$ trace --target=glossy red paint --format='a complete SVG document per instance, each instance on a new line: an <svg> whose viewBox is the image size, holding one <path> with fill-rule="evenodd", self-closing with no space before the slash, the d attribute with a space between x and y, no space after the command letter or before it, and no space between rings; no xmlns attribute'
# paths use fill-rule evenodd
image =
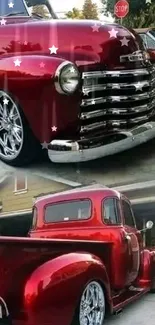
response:
<svg viewBox="0 0 155 325"><path fill-rule="evenodd" d="M59 135L64 132L66 137L72 134L72 138L76 137L79 127L78 120L78 116L80 109L80 92L74 94L69 96L61 95L57 93L53 84L53 79L56 69L61 62L68 60L76 64L81 72L93 70L106 70L136 68L138 66L132 63L124 65L120 63L120 55L129 54L140 49L138 44L132 34L122 26L110 24L102 25L99 32L93 32L93 26L99 21L68 21L62 20L40 21L32 18L22 18L17 16L6 18L6 25L0 29L0 37L1 41L0 48L0 89L5 88L7 79L7 89L18 101L22 108L32 130L35 135L40 142L46 141L48 142ZM107 32L116 27L119 34L118 38L109 38L109 33ZM126 36L130 41L130 46L119 46L119 40ZM50 55L49 47L54 44L58 49L57 55ZM57 117L57 123L58 133L52 133L51 126L55 124L55 120L54 113ZM14 61L18 57L22 62L20 67L14 67ZM39 66L42 62L45 68ZM56 36L51 40L52 35ZM35 37L39 34L39 38Z"/></svg>
<svg viewBox="0 0 155 325"><path fill-rule="evenodd" d="M6 18L1 20L0 37L1 41L0 48L0 103L3 107L8 99L8 117L2 117L2 135L0 157L5 163L16 166L22 166L33 161L40 153L41 145L47 152L49 159L53 162L63 163L87 161L125 150L140 144L143 139L149 140L153 138L155 125L154 118L154 99L153 85L148 81L153 79L153 71L151 63L146 56L144 47L135 34L122 26L112 23L105 23L98 20L60 20L56 18L51 7L51 1L45 0L52 18L45 20L27 12L25 5L31 6L35 5L33 0L20 0L15 4L18 8L19 1L25 12L26 16L22 18L19 8L16 12L6 12L4 16L1 7L0 15ZM11 120L9 115L11 102L19 118L19 128L20 138L10 144L9 133L10 127L14 138L15 128L11 112ZM68 61L72 68L67 73L67 77L60 77L63 68ZM62 83L74 87L69 91L62 91ZM44 0L36 0L35 4L45 4ZM8 147L4 146L3 136L8 141ZM21 62L15 66L16 59ZM54 46L55 51L51 51Z"/></svg>
<svg viewBox="0 0 155 325"><path fill-rule="evenodd" d="M14 325L19 324L36 325L34 324L42 325L46 324L61 325L63 320L63 325L69 325L73 318L79 299L86 284L93 279L97 279L102 284L106 291L106 298L110 308L112 308L109 280L105 266L103 262L98 256L98 252L102 251L101 243L92 243L90 248L90 242L82 242L74 241L22 238L0 237L1 275L3 280L0 284L0 289L1 295L6 302Z"/></svg>

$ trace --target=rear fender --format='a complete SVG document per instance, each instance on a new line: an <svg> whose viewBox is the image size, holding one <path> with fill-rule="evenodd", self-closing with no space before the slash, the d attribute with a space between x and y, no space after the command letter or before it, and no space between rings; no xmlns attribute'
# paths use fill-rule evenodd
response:
<svg viewBox="0 0 155 325"><path fill-rule="evenodd" d="M91 280L97 280L104 286L106 298L109 307L111 307L111 302L109 281L105 266L98 258L93 255L85 253L69 253L71 254L66 254L49 261L37 268L31 275L26 284L24 294L25 307L28 314L30 324L39 324L66 325L70 324L72 320L81 295L86 284Z"/></svg>
<svg viewBox="0 0 155 325"><path fill-rule="evenodd" d="M22 109L30 127L33 133L40 143L45 141L50 142L52 137L52 132L51 127L57 124L57 128L60 130L64 127L66 119L68 123L68 114L71 121L75 119L76 109L72 109L69 115L65 107L70 107L68 100L72 99L72 104L74 107L74 95L71 96L61 95L56 91L54 83L54 78L56 70L61 63L65 62L65 60L61 58L39 55L22 55L15 57L3 57L0 61L0 89L1 89L9 93ZM19 65L15 67L15 62L17 59L20 61ZM76 98L75 102L75 106L77 106L78 102ZM63 111L62 108L62 99L63 101ZM59 126L56 120L56 118L59 122ZM56 135L55 131L54 135Z"/></svg>

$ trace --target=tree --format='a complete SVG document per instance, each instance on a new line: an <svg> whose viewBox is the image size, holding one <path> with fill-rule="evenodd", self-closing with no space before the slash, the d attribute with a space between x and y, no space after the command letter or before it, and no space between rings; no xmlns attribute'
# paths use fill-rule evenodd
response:
<svg viewBox="0 0 155 325"><path fill-rule="evenodd" d="M134 28L153 27L154 27L155 7L155 0L151 0L151 2L146 0L128 0L130 9L129 13L123 20L123 25L127 27ZM117 1L118 0L107 0L107 2L105 5L105 0L102 0L104 14L110 12L113 16L114 18L114 6ZM119 19L116 18L116 22L119 22Z"/></svg>
<svg viewBox="0 0 155 325"><path fill-rule="evenodd" d="M93 0L85 0L83 7L83 10L82 11L84 19L98 19L98 8L96 4L91 1Z"/></svg>
<svg viewBox="0 0 155 325"><path fill-rule="evenodd" d="M137 15L133 15L133 14L130 15L125 18L124 17L123 24L124 26L134 28L141 28L150 27L154 27L155 8L155 4L154 4L150 6L145 10L141 9Z"/></svg>
<svg viewBox="0 0 155 325"><path fill-rule="evenodd" d="M155 4L155 0L151 0L151 2L150 3L145 0L127 0L129 4L130 10L130 14L136 15L134 14L140 12L140 10L145 10L149 7L150 7L151 4ZM106 6L106 11L111 13L112 15L114 12L114 7L115 3L119 0L107 0L106 3L107 3ZM101 1L103 5L104 7L105 5L105 0L101 0Z"/></svg>
<svg viewBox="0 0 155 325"><path fill-rule="evenodd" d="M83 19L83 15L80 10L74 7L72 10L66 13L66 17L72 19Z"/></svg>

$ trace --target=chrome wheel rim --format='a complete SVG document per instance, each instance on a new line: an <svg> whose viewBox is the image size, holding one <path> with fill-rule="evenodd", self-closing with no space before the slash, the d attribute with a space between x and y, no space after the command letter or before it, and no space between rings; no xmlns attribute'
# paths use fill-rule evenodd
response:
<svg viewBox="0 0 155 325"><path fill-rule="evenodd" d="M105 299L103 290L101 286L98 282L94 281L88 284L85 289L82 295L80 303L79 314L79 324L82 325L102 325L103 323L104 318L105 314Z"/></svg>
<svg viewBox="0 0 155 325"><path fill-rule="evenodd" d="M17 105L9 95L3 91L0 91L0 157L4 158L7 161L15 159L19 154L21 150L23 143L23 126L19 111Z"/></svg>

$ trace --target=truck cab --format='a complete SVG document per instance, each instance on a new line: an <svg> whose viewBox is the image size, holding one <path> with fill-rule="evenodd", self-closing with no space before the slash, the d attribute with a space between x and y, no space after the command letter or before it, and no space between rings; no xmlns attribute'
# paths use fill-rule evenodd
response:
<svg viewBox="0 0 155 325"><path fill-rule="evenodd" d="M114 290L119 290L135 282L140 286L139 274L144 272L143 267L145 259L147 260L150 253L148 249L143 247L143 230L138 230L130 201L122 194L114 190L102 187L98 188L89 187L70 191L45 197L37 200L33 209L33 227L29 234L31 237L80 240L89 240L111 244L111 250L109 254L104 247L101 253L103 259L109 272L110 282ZM153 223L149 221L146 228L152 227ZM144 284L147 286L150 280ZM107 254L111 255L107 258ZM110 257L110 266L109 264Z"/></svg>

